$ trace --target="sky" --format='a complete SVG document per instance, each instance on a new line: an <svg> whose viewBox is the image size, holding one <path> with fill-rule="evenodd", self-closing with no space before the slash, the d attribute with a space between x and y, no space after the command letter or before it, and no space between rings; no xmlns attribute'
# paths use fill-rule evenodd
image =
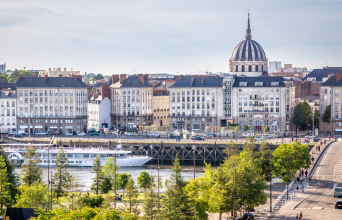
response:
<svg viewBox="0 0 342 220"><path fill-rule="evenodd" d="M263 0L257 1L235 0L72 0L0 0L0 63L7 63L7 69L32 69L65 68L90 73L101 73L105 75L143 73L198 74L205 71L214 72L229 72L229 59L235 46L245 38L247 25L248 9L250 13L252 35L252 39L258 42L264 49L269 61L280 61L293 64L294 67L321 68L325 66L342 66L342 21L342 0Z"/></svg>

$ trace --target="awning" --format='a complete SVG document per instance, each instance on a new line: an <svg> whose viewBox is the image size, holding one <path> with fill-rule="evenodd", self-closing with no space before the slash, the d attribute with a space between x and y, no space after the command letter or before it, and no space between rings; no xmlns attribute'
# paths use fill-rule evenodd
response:
<svg viewBox="0 0 342 220"><path fill-rule="evenodd" d="M35 129L41 129L42 130L44 128L39 128L35 127Z"/></svg>
<svg viewBox="0 0 342 220"><path fill-rule="evenodd" d="M28 128L28 126L20 126L20 128Z"/></svg>
<svg viewBox="0 0 342 220"><path fill-rule="evenodd" d="M35 126L36 129L42 129L44 127L42 126Z"/></svg>
<svg viewBox="0 0 342 220"><path fill-rule="evenodd" d="M66 129L73 129L73 126L65 126Z"/></svg>
<svg viewBox="0 0 342 220"><path fill-rule="evenodd" d="M342 132L342 129L335 129L335 132Z"/></svg>
<svg viewBox="0 0 342 220"><path fill-rule="evenodd" d="M56 129L58 128L55 126L50 126L50 130L51 128Z"/></svg>

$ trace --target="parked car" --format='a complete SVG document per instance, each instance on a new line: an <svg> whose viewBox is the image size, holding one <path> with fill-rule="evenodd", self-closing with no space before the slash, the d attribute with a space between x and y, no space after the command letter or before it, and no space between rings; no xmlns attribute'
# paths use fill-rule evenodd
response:
<svg viewBox="0 0 342 220"><path fill-rule="evenodd" d="M20 132L19 130L17 134L25 135L29 135L28 134L25 130L20 130Z"/></svg>
<svg viewBox="0 0 342 220"><path fill-rule="evenodd" d="M20 137L18 138L24 137L20 134L15 134L14 137Z"/></svg>
<svg viewBox="0 0 342 220"><path fill-rule="evenodd" d="M98 135L100 135L96 132L94 132L90 133L91 136Z"/></svg>
<svg viewBox="0 0 342 220"><path fill-rule="evenodd" d="M81 132L76 135L80 136L86 136L86 133L85 132Z"/></svg>
<svg viewBox="0 0 342 220"><path fill-rule="evenodd" d="M127 132L123 135L128 136L134 136L134 133L132 132Z"/></svg>
<svg viewBox="0 0 342 220"><path fill-rule="evenodd" d="M322 139L318 138L314 138L313 141L316 142L320 141Z"/></svg>
<svg viewBox="0 0 342 220"><path fill-rule="evenodd" d="M334 192L334 197L337 197L342 196L342 187L335 187Z"/></svg>
<svg viewBox="0 0 342 220"><path fill-rule="evenodd" d="M74 134L72 133L67 133L64 135L71 136Z"/></svg>
<svg viewBox="0 0 342 220"><path fill-rule="evenodd" d="M160 133L155 133L153 134L149 134L149 137L160 137Z"/></svg>
<svg viewBox="0 0 342 220"><path fill-rule="evenodd" d="M267 139L271 139L273 137L270 135L264 135L263 138Z"/></svg>
<svg viewBox="0 0 342 220"><path fill-rule="evenodd" d="M41 132L37 133L37 135L46 135L48 133L44 132Z"/></svg>
<svg viewBox="0 0 342 220"><path fill-rule="evenodd" d="M260 136L256 136L258 137L253 138L258 141L262 141L264 139Z"/></svg>
<svg viewBox="0 0 342 220"><path fill-rule="evenodd" d="M191 139L194 140L203 140L204 142L205 138L204 137L194 136L192 136Z"/></svg>
<svg viewBox="0 0 342 220"><path fill-rule="evenodd" d="M245 133L247 134L243 134L242 137L246 138L250 136L255 136L255 134L253 133Z"/></svg>
<svg viewBox="0 0 342 220"><path fill-rule="evenodd" d="M313 135L309 135L304 137L306 138L304 139L312 139L316 137Z"/></svg>
<svg viewBox="0 0 342 220"><path fill-rule="evenodd" d="M335 209L342 209L342 200L337 200L335 203Z"/></svg>
<svg viewBox="0 0 342 220"><path fill-rule="evenodd" d="M13 135L18 134L14 131L10 131L9 130L8 135Z"/></svg>
<svg viewBox="0 0 342 220"><path fill-rule="evenodd" d="M56 135L56 136L61 134L57 131L54 131L49 133L51 135Z"/></svg>

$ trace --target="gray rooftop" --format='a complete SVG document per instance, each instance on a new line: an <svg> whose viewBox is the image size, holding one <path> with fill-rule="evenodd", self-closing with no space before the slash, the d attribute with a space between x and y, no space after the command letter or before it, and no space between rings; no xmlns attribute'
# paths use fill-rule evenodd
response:
<svg viewBox="0 0 342 220"><path fill-rule="evenodd" d="M33 87L54 87L75 88L88 88L86 84L76 77L76 81L71 77L48 77L46 82L44 82L44 77L23 77L17 82L16 86L19 88L20 87L28 88Z"/></svg>
<svg viewBox="0 0 342 220"><path fill-rule="evenodd" d="M315 81L321 82L323 79L324 78L328 77L328 74L331 73L335 75L337 74L335 73L342 73L342 68L340 69L315 69L308 74L308 75L303 78L303 81L307 80L307 78L314 78L317 80Z"/></svg>
<svg viewBox="0 0 342 220"><path fill-rule="evenodd" d="M14 83L0 83L0 89L6 89L10 88L11 90L15 90L16 88L16 84Z"/></svg>
<svg viewBox="0 0 342 220"><path fill-rule="evenodd" d="M222 87L222 83L223 79L222 77L212 77L204 78L203 82L202 79L202 77L198 77L194 78L192 85L191 82L191 77L187 78L184 77L182 78L171 86L169 88L196 87Z"/></svg>
<svg viewBox="0 0 342 220"><path fill-rule="evenodd" d="M284 87L286 86L284 82L286 80L282 77L277 76L275 77L266 76L252 77L239 77L239 76L235 78L235 83L234 81L233 87Z"/></svg>
<svg viewBox="0 0 342 220"><path fill-rule="evenodd" d="M302 100L312 102L320 99L319 95L311 95L307 96L303 98L302 99Z"/></svg>
<svg viewBox="0 0 342 220"><path fill-rule="evenodd" d="M341 87L342 85L342 78L340 79L336 82L336 76L331 76L330 78L323 83L322 82L321 87L325 86L334 87Z"/></svg>
<svg viewBox="0 0 342 220"><path fill-rule="evenodd" d="M9 92L9 94L7 96L5 91L0 91L0 99L4 99L9 98L11 99L16 98L16 94L12 92Z"/></svg>

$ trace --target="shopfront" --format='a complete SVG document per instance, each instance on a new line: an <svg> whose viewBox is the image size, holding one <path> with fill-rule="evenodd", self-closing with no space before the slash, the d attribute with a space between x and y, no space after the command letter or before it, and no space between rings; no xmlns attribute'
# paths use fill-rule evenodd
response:
<svg viewBox="0 0 342 220"><path fill-rule="evenodd" d="M73 126L65 126L65 135L73 135Z"/></svg>
<svg viewBox="0 0 342 220"><path fill-rule="evenodd" d="M34 129L34 133L36 134L42 132L43 130L43 126L38 126L36 125Z"/></svg>

